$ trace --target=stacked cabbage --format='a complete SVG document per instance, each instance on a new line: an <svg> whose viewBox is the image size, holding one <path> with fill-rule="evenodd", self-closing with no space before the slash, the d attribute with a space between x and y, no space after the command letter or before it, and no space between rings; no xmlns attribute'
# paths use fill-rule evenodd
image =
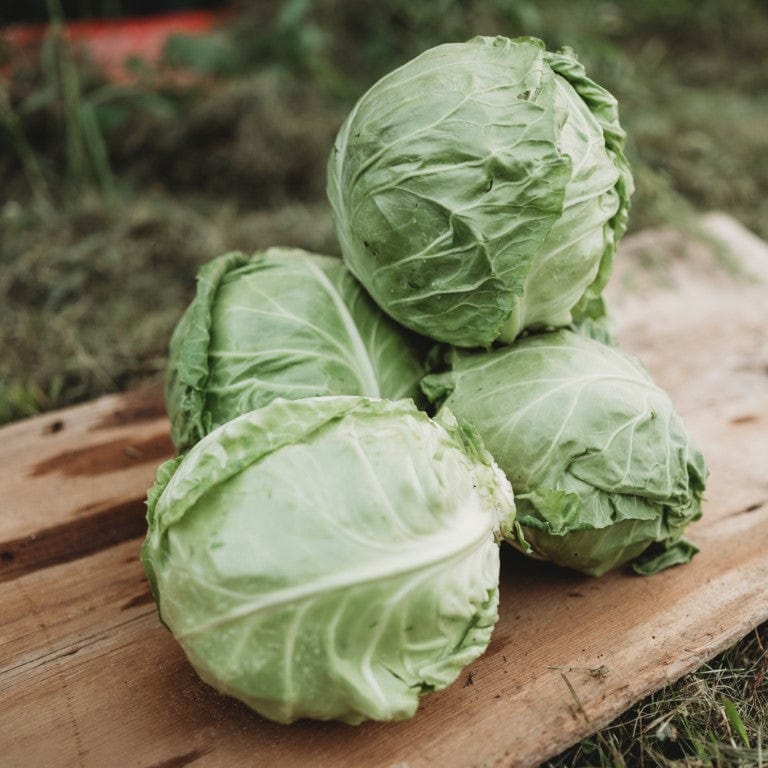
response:
<svg viewBox="0 0 768 768"><path fill-rule="evenodd" d="M282 723L305 717L347 721L402 719L414 715L421 694L443 688L485 650L498 615L499 540L516 529L512 488L470 425L459 425L446 409L435 421L415 406L428 345L383 315L340 260L281 247L252 255L229 253L202 267L196 295L172 336L165 396L179 458L162 465L148 501L148 534L141 555L161 616L202 678L219 690L239 698L264 715Z"/></svg>
<svg viewBox="0 0 768 768"><path fill-rule="evenodd" d="M596 576L643 555L652 543L660 545L635 563L635 569L648 574L669 565L687 561L696 549L680 537L686 525L699 516L706 469L701 455L694 447L668 396L653 381L639 362L620 350L566 329L526 337L511 346L488 352L453 352L449 372L426 377L422 383L430 398L474 424L515 489L518 521L533 552L549 560Z"/></svg>
<svg viewBox="0 0 768 768"><path fill-rule="evenodd" d="M252 256L228 253L201 269L196 296L172 337L166 392L173 439L182 455L161 467L148 501L149 532L141 554L161 615L204 680L281 723L304 717L352 721L409 718L423 693L445 687L486 648L497 615L500 539L530 554L595 576L629 562L642 574L687 561L696 550L681 534L698 515L707 470L670 401L639 363L610 342L602 297L618 241L626 227L632 183L615 98L588 78L572 52L549 53L539 40L496 37L434 47L378 82L357 103L338 134L328 165L328 191L344 261L278 247ZM418 408L429 401L437 411L434 419Z"/></svg>
<svg viewBox="0 0 768 768"><path fill-rule="evenodd" d="M609 340L601 292L609 278L617 242L625 230L633 185L614 97L590 79L571 52L549 53L539 40L480 37L467 43L437 46L382 79L360 99L339 132L328 166L328 189L344 260L383 310L405 326L453 346L448 373L426 377L422 387L431 400L473 424L512 483L525 535L532 553L596 576L637 557L656 544L635 568L647 573L690 558L696 549L680 538L684 526L699 515L706 469L667 397L634 359L600 342ZM511 344L507 349L487 351L493 342ZM579 332L551 333L566 326ZM476 349L463 355L455 347Z"/></svg>
<svg viewBox="0 0 768 768"><path fill-rule="evenodd" d="M210 431L235 416L266 405L279 396L290 400L325 395L361 395L374 398L417 398L425 351L423 341L402 330L378 309L339 259L286 248L274 248L249 256L236 252L221 256L203 267L198 274L197 294L180 321L171 340L165 392L171 424L171 436L178 450L188 449Z"/></svg>
<svg viewBox="0 0 768 768"><path fill-rule="evenodd" d="M497 37L435 47L379 81L360 99L339 132L328 166L328 195L334 210L339 240L346 263L380 306L400 323L434 339L465 347L487 346L494 341L512 342L525 329L567 325L573 318L593 313L610 272L616 244L626 227L632 179L623 150L624 139L614 97L585 76L584 69L570 53L548 53L540 40Z"/></svg>
<svg viewBox="0 0 768 768"><path fill-rule="evenodd" d="M438 424L408 401L391 401L349 396L330 396L289 401L281 399L227 422L200 441L183 457L162 466L148 503L149 533L141 554L164 622L173 632L201 677L219 690L240 698L265 716L284 723L304 716L357 723L365 719L402 719L414 715L420 694L450 685L464 666L484 652L497 618L499 570L498 536L503 519L508 526L514 508L510 485L474 437L447 416Z"/></svg>

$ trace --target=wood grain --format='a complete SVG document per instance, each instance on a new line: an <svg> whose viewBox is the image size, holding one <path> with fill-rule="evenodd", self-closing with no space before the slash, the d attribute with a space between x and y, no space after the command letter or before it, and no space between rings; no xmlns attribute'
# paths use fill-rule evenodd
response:
<svg viewBox="0 0 768 768"><path fill-rule="evenodd" d="M622 342L642 358L659 382L668 389L712 468L704 516L691 532L702 551L691 564L643 579L621 572L596 580L537 563L505 548L502 567L501 617L488 651L446 691L425 698L416 717L407 723L346 725L304 722L287 727L269 723L235 701L218 695L198 679L170 634L159 624L138 558L144 511L143 499L159 461L172 452L158 389L109 398L0 429L0 763L11 766L284 766L419 768L423 766L533 766L604 724L641 697L694 668L768 618L768 316L758 254L748 275L724 273L706 249L692 247L685 257L675 258L660 278L641 268L644 247L672 249L663 233L628 240L611 295Z"/></svg>

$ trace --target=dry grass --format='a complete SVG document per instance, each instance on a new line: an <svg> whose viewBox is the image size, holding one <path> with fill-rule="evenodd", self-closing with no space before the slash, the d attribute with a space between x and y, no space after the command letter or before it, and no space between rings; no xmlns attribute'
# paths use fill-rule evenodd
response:
<svg viewBox="0 0 768 768"><path fill-rule="evenodd" d="M546 764L548 768L580 767L642 768L656 766L667 768L761 768L768 764L768 625L762 625L738 644L676 683L654 694L625 713L607 728L580 743Z"/></svg>
<svg viewBox="0 0 768 768"><path fill-rule="evenodd" d="M102 393L125 390L162 377L171 331L194 292L194 277L200 265L217 254L234 249L250 252L278 243L320 252L336 252L329 210L324 203L287 205L272 211L241 211L234 205L214 205L204 200L182 204L163 194L147 194L143 199L133 198L120 206L87 198L57 214L41 213L8 203L3 210L0 243L4 266L0 272L0 303L4 308L0 331L0 422L95 397Z"/></svg>
<svg viewBox="0 0 768 768"><path fill-rule="evenodd" d="M592 0L513 3L446 0L428 6L397 0L345 3L266 0L214 39L176 39L168 57L201 74L185 86L149 69L129 88L106 84L98 71L79 64L54 40L38 58L22 59L0 95L0 186L6 195L0 206L0 302L8 309L0 320L0 422L134 385L162 369L168 333L190 294L193 270L202 262L231 247L251 249L272 244L295 244L321 251L336 251L324 196L326 158L335 131L352 102L376 77L429 45L475 33L535 34L554 47L568 43L578 50L592 74L619 97L637 184L630 225L635 229L688 220L696 210L723 208L768 238L768 74L756 63L768 57L768 9L756 0L721 0L606 4ZM87 142L85 126L96 139L97 151Z"/></svg>

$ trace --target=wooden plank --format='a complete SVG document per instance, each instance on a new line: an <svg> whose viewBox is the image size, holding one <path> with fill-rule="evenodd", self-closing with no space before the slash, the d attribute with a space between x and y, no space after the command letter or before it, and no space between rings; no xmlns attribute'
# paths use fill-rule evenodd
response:
<svg viewBox="0 0 768 768"><path fill-rule="evenodd" d="M0 510L0 581L49 565L78 558L112 544L141 535L144 529L143 512L147 489L153 482L157 464L173 453L160 387L116 397L105 397L92 403L10 425L1 431L0 452L2 503Z"/></svg>
<svg viewBox="0 0 768 768"><path fill-rule="evenodd" d="M506 549L503 559L501 617L488 652L446 691L426 697L412 722L358 726L304 722L287 727L271 724L201 683L168 632L158 623L138 559L144 495L158 462L171 451L158 390L109 398L0 429L0 708L0 763L17 766L233 766L237 765L310 766L533 766L605 723L642 696L689 671L768 618L768 340L768 308L754 275L725 277L704 249L677 260L659 279L632 273L649 243L671 248L659 234L628 240L611 295L623 344L639 354L675 401L709 461L711 472L704 517L691 532L702 550L690 565L642 579L621 572L596 580L545 566Z"/></svg>

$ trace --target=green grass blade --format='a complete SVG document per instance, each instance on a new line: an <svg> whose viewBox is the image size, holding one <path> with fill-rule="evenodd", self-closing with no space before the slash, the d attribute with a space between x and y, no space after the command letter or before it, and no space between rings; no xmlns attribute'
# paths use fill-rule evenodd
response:
<svg viewBox="0 0 768 768"><path fill-rule="evenodd" d="M736 733L745 747L750 748L750 744L746 728L734 702L722 694L720 699L727 721Z"/></svg>

